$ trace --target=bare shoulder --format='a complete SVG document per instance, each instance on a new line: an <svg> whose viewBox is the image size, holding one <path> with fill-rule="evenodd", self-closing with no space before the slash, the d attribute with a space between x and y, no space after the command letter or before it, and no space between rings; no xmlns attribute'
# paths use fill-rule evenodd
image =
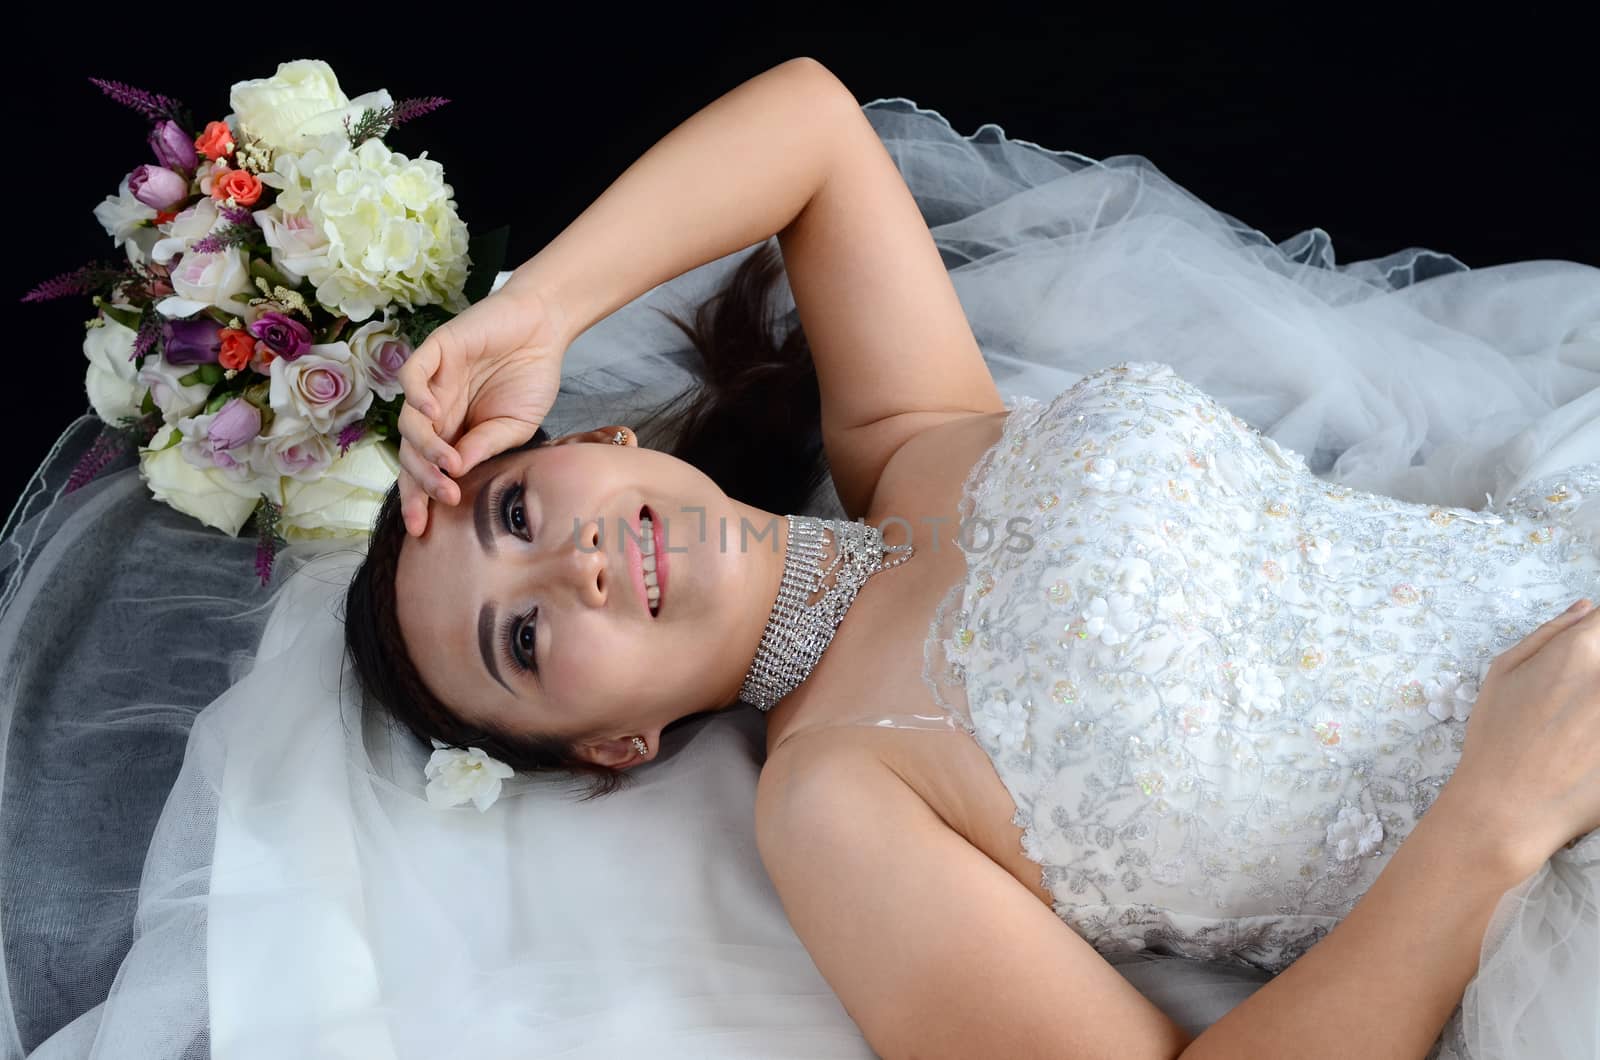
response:
<svg viewBox="0 0 1600 1060"><path fill-rule="evenodd" d="M825 733L793 742L768 761L757 789L757 837L761 856L792 925L823 976L878 1055L930 1057L1111 1055L1165 1060L1181 1053L1189 1038L1011 875L945 823L873 748Z"/></svg>

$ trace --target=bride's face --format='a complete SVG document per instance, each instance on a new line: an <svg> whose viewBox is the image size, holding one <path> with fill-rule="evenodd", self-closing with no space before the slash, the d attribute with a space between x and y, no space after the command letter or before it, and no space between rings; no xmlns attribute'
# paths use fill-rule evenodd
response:
<svg viewBox="0 0 1600 1060"><path fill-rule="evenodd" d="M654 749L662 728L685 715L726 706L736 699L781 580L782 556L776 533L742 549L738 545L740 518L760 527L773 516L733 500L693 466L656 450L610 444L604 429L486 461L458 480L460 500L455 506L432 502L425 535L404 541L396 573L397 615L407 650L427 686L463 719L578 740L580 755L613 766L631 758L630 737L641 734ZM654 615L648 606L642 568L642 510L654 518L661 596ZM719 526L731 528L723 548Z"/></svg>

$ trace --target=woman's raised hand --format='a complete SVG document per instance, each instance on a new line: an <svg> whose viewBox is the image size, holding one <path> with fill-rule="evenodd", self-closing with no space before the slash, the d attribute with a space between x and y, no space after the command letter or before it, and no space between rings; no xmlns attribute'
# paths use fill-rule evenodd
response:
<svg viewBox="0 0 1600 1060"><path fill-rule="evenodd" d="M1583 601L1543 625L1494 660L1484 680L1467 725L1462 755L1444 790L1469 809L1475 829L1488 829L1522 874L1530 874L1564 844L1600 827L1600 610Z"/></svg>
<svg viewBox="0 0 1600 1060"><path fill-rule="evenodd" d="M406 396L397 422L401 433L399 485L402 514L408 532L419 536L426 530L430 497L452 505L461 499L455 480L483 461L529 440L543 421L559 389L562 362L567 346L560 308L529 286L516 287L514 275L502 288L435 329L413 353L397 375Z"/></svg>

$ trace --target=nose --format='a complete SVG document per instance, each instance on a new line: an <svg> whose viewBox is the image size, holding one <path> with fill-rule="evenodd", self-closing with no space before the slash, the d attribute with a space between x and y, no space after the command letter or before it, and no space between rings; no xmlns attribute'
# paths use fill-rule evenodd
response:
<svg viewBox="0 0 1600 1060"><path fill-rule="evenodd" d="M604 607L610 587L609 557L605 554L603 524L597 518L573 525L547 548L537 549L524 568L523 577L529 589L539 588L547 591L556 587L571 591L581 607Z"/></svg>

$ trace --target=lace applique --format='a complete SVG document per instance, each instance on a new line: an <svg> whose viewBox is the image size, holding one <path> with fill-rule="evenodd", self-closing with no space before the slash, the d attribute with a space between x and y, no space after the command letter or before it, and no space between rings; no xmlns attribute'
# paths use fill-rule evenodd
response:
<svg viewBox="0 0 1600 1060"><path fill-rule="evenodd" d="M967 576L940 602L925 645L923 675L935 698L988 754L1013 797L1025 855L1036 863L1060 917L1105 954L1148 948L1279 971L1347 914L1446 783L1458 758L1471 703L1491 660L1581 595L1600 599L1600 555L1587 539L1580 508L1600 519L1600 464L1537 481L1491 512L1413 504L1329 482L1159 362L1128 362L1087 375L1048 404L1025 400L964 484L960 518L1000 527L1021 515L1033 547L966 550Z"/></svg>

